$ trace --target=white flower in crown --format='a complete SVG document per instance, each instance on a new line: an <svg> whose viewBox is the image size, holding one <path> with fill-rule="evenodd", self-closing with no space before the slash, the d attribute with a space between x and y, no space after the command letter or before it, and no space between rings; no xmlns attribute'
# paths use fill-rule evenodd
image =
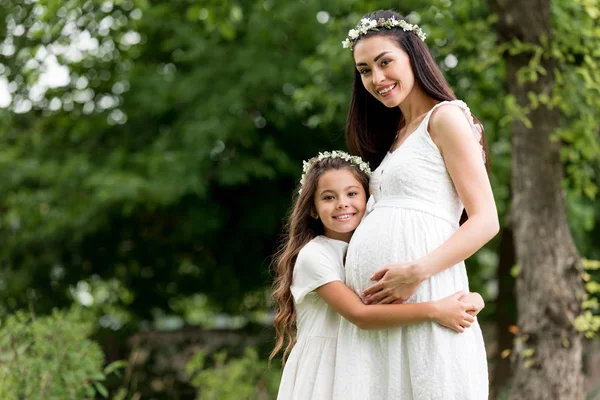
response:
<svg viewBox="0 0 600 400"><path fill-rule="evenodd" d="M342 43L343 48L348 48L352 49L352 43L362 35L366 35L369 30L377 31L381 28L391 29L396 27L400 27L405 31L412 31L424 42L426 38L426 34L415 24L410 24L404 20L396 20L394 16L386 20L383 17L378 20L366 18L361 19L357 26L349 31L346 39Z"/></svg>
<svg viewBox="0 0 600 400"><path fill-rule="evenodd" d="M359 37L359 33L358 30L354 29L351 29L348 33L348 37L353 40Z"/></svg>
<svg viewBox="0 0 600 400"><path fill-rule="evenodd" d="M348 162L352 165L357 167L369 177L371 176L371 170L368 163L363 161L361 157L357 156L353 156L343 151L335 150L331 152L320 152L317 156L312 158L308 160L303 160L303 173L301 177L300 184L300 188L298 191L299 195L302 191L302 187L304 184L306 175L314 165L323 160L327 158L340 158Z"/></svg>
<svg viewBox="0 0 600 400"><path fill-rule="evenodd" d="M303 172L305 172L309 169L310 165L307 161L303 161Z"/></svg>

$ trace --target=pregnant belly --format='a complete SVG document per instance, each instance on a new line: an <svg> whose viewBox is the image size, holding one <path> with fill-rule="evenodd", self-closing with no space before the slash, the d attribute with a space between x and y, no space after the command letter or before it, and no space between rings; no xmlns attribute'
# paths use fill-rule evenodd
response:
<svg viewBox="0 0 600 400"><path fill-rule="evenodd" d="M402 263L412 261L424 256L439 246L453 234L454 228L443 220L427 213L408 209L394 208L376 209L366 217L355 232L349 244L345 264L347 285L358 292L371 284L370 278L374 272L391 263Z"/></svg>

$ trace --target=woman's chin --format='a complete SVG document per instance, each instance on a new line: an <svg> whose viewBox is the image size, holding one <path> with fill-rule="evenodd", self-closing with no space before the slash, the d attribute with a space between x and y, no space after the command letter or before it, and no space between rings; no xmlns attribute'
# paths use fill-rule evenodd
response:
<svg viewBox="0 0 600 400"><path fill-rule="evenodd" d="M399 102L391 99L379 99L379 100L385 107L390 108L395 108L399 106Z"/></svg>
<svg viewBox="0 0 600 400"><path fill-rule="evenodd" d="M394 95L387 97L375 96L376 99L387 108L394 108L398 107L400 103L398 100L398 96L392 96Z"/></svg>

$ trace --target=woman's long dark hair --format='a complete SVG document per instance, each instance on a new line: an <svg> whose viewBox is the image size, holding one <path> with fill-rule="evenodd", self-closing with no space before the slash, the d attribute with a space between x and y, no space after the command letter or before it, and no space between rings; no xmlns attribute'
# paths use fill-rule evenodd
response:
<svg viewBox="0 0 600 400"><path fill-rule="evenodd" d="M398 131L404 124L402 113L399 107L388 108L379 101L364 88L360 73L355 69L349 110L346 127L346 143L349 150L369 162L372 169L377 168L392 145ZM383 28L378 31L369 31L360 37L353 43L353 47L359 41L375 35L388 36L394 39L409 57L416 84L429 96L438 101L447 101L456 100L456 96L439 69L424 42L413 32L397 27L390 29ZM386 20L393 17L397 20L405 19L401 15L390 10L380 10L367 14L363 17L376 20L382 18ZM486 154L486 168L489 170L487 145L482 125L482 134L481 143ZM473 116L476 124L482 124Z"/></svg>

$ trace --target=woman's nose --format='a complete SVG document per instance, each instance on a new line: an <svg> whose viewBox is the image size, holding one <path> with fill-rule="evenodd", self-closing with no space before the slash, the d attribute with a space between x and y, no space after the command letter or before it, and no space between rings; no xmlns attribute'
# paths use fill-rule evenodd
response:
<svg viewBox="0 0 600 400"><path fill-rule="evenodd" d="M372 72L372 78L373 84L378 84L384 80L384 75L382 71L377 68L374 68Z"/></svg>

